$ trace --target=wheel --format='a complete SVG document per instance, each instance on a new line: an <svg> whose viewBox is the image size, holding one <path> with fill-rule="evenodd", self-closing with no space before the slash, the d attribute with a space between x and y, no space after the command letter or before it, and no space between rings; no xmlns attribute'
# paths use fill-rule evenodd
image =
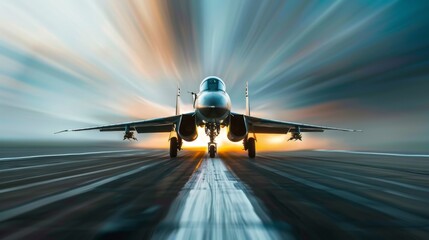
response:
<svg viewBox="0 0 429 240"><path fill-rule="evenodd" d="M170 157L173 158L177 156L178 146L178 141L176 137L174 137L170 139Z"/></svg>
<svg viewBox="0 0 429 240"><path fill-rule="evenodd" d="M216 149L215 151L215 146L213 145L211 145L209 149L209 152L210 158L214 158L215 157Z"/></svg>
<svg viewBox="0 0 429 240"><path fill-rule="evenodd" d="M254 138L249 138L247 142L248 152L249 159L250 158L255 158L256 153L255 140Z"/></svg>

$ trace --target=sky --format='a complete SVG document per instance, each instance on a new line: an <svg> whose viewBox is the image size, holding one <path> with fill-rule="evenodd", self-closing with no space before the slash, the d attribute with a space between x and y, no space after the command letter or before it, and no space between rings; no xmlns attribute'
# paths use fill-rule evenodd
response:
<svg viewBox="0 0 429 240"><path fill-rule="evenodd" d="M182 90L182 112L192 111L191 96L185 91L197 91L200 81L211 74L220 77L225 81L235 112L245 112L244 87L248 80L252 116L356 129L362 129L362 133L329 132L304 134L304 142L287 142L287 136L259 136L257 144L283 150L316 148L429 153L429 34L428 1L375 1L301 1L216 0L180 1L152 0L148 1L90 0L1 0L0 5L0 141L98 141L103 140L122 141L122 133L108 133L90 132L53 135L58 130L174 115L175 92L178 85ZM167 146L168 134L138 135L143 146ZM197 143L205 145L206 139L201 135Z"/></svg>

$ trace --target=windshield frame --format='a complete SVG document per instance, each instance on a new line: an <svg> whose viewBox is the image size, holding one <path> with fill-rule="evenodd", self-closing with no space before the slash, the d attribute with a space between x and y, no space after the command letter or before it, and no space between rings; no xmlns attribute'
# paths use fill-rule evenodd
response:
<svg viewBox="0 0 429 240"><path fill-rule="evenodd" d="M221 91L226 92L226 88L225 84L220 78L214 77L209 77L205 79L204 79L200 85L200 92L205 91ZM218 86L215 86L216 85Z"/></svg>

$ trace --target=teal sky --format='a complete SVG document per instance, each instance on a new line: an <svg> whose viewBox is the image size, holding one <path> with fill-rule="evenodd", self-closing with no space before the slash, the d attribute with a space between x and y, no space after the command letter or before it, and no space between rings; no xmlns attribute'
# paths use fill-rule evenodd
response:
<svg viewBox="0 0 429 240"><path fill-rule="evenodd" d="M427 93L429 88L429 5L427 1L228 1L213 0L195 1L35 0L5 0L0 2L0 140L52 140L56 141L120 139L120 134L88 133L53 135L58 130L147 118L168 116L174 114L175 88L181 85L184 110L191 110L191 96L184 93L188 90L196 91L202 79L210 75L220 76L225 82L233 103L233 111L243 112L245 82L249 81L252 111L257 116L284 120L351 128L364 130L363 134L347 134L335 132L305 135L313 147L340 149L409 152L429 152L429 98ZM144 140L157 136L139 136Z"/></svg>

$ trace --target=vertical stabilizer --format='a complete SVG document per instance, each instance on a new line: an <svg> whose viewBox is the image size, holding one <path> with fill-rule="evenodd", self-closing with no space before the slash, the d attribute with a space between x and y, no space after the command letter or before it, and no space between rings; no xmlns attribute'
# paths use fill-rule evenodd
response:
<svg viewBox="0 0 429 240"><path fill-rule="evenodd" d="M245 115L250 116L250 106L248 92L248 82L246 82L246 88L245 92L246 102L246 110Z"/></svg>
<svg viewBox="0 0 429 240"><path fill-rule="evenodd" d="M177 88L176 103L176 115L179 115L180 113L180 87Z"/></svg>

